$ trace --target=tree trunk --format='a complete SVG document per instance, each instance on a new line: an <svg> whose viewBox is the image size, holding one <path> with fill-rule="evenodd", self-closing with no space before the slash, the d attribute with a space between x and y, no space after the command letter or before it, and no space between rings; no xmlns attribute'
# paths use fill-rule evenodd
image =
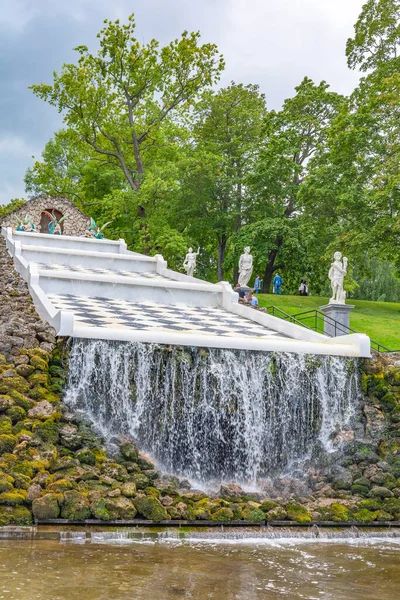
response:
<svg viewBox="0 0 400 600"><path fill-rule="evenodd" d="M282 240L276 240L276 248L271 251L268 255L268 260L265 268L263 281L262 288L263 293L270 293L273 276L275 271L280 267L275 265L275 261L280 248L282 244Z"/></svg>
<svg viewBox="0 0 400 600"><path fill-rule="evenodd" d="M223 264L224 260L227 241L227 237L224 235L217 241L219 242L218 249L218 281L223 281L224 275Z"/></svg>

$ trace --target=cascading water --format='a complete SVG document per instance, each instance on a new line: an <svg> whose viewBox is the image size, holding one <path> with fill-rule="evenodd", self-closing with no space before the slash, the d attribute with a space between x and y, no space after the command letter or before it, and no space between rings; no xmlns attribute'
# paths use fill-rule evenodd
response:
<svg viewBox="0 0 400 600"><path fill-rule="evenodd" d="M358 393L357 361L353 359L293 354L169 347L145 344L86 340L73 340L69 359L69 380L65 400L71 409L84 411L108 441L115 435L129 434L136 440L140 448L148 452L164 470L203 482L217 479L253 483L258 479L287 471L295 464L299 464L319 449L333 450L332 439L348 422L354 409Z"/></svg>

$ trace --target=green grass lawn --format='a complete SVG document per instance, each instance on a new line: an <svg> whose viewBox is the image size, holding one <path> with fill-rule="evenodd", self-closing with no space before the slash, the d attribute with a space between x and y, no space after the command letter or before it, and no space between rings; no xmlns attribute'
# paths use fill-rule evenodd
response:
<svg viewBox="0 0 400 600"><path fill-rule="evenodd" d="M367 334L373 340L387 347L392 350L400 350L400 303L378 302L348 299L348 303L356 306L351 314L350 327L358 332ZM265 294L258 295L260 306L268 307L273 305L291 315L305 311L319 309L320 306L328 303L329 298L317 297L308 297Z"/></svg>

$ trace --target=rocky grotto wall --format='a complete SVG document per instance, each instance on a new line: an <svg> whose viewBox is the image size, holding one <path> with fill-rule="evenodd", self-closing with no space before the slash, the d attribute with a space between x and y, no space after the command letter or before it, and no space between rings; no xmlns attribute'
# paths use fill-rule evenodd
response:
<svg viewBox="0 0 400 600"><path fill-rule="evenodd" d="M62 400L68 347L65 340L56 340L54 333L36 314L26 285L15 271L0 236L0 525L25 524L62 517L71 520L97 519L106 520L128 520L138 517L155 521L174 519L225 522L235 520L258 522L284 520L305 523L313 521L354 521L362 523L400 520L400 357L378 358L364 363L362 378L363 393L351 429L345 432L342 453L324 459L322 464L308 465L303 481L282 477L272 482L269 492L248 494L235 484L222 485L217 495L191 489L189 482L158 472L149 458L139 452L130 439L117 439L118 452L111 456L88 422L71 413Z"/></svg>

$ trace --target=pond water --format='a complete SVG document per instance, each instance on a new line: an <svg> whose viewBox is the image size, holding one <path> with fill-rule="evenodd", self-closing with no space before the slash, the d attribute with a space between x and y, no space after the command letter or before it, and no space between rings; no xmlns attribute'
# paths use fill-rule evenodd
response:
<svg viewBox="0 0 400 600"><path fill-rule="evenodd" d="M0 598L12 600L177 600L181 599L214 600L302 599L311 600L398 600L400 593L400 537L375 534L370 537L268 537L247 535L238 538L220 537L214 533L204 536L190 534L184 539L166 535L153 538L132 539L117 533L91 534L75 532L64 536L62 540L0 540Z"/></svg>

